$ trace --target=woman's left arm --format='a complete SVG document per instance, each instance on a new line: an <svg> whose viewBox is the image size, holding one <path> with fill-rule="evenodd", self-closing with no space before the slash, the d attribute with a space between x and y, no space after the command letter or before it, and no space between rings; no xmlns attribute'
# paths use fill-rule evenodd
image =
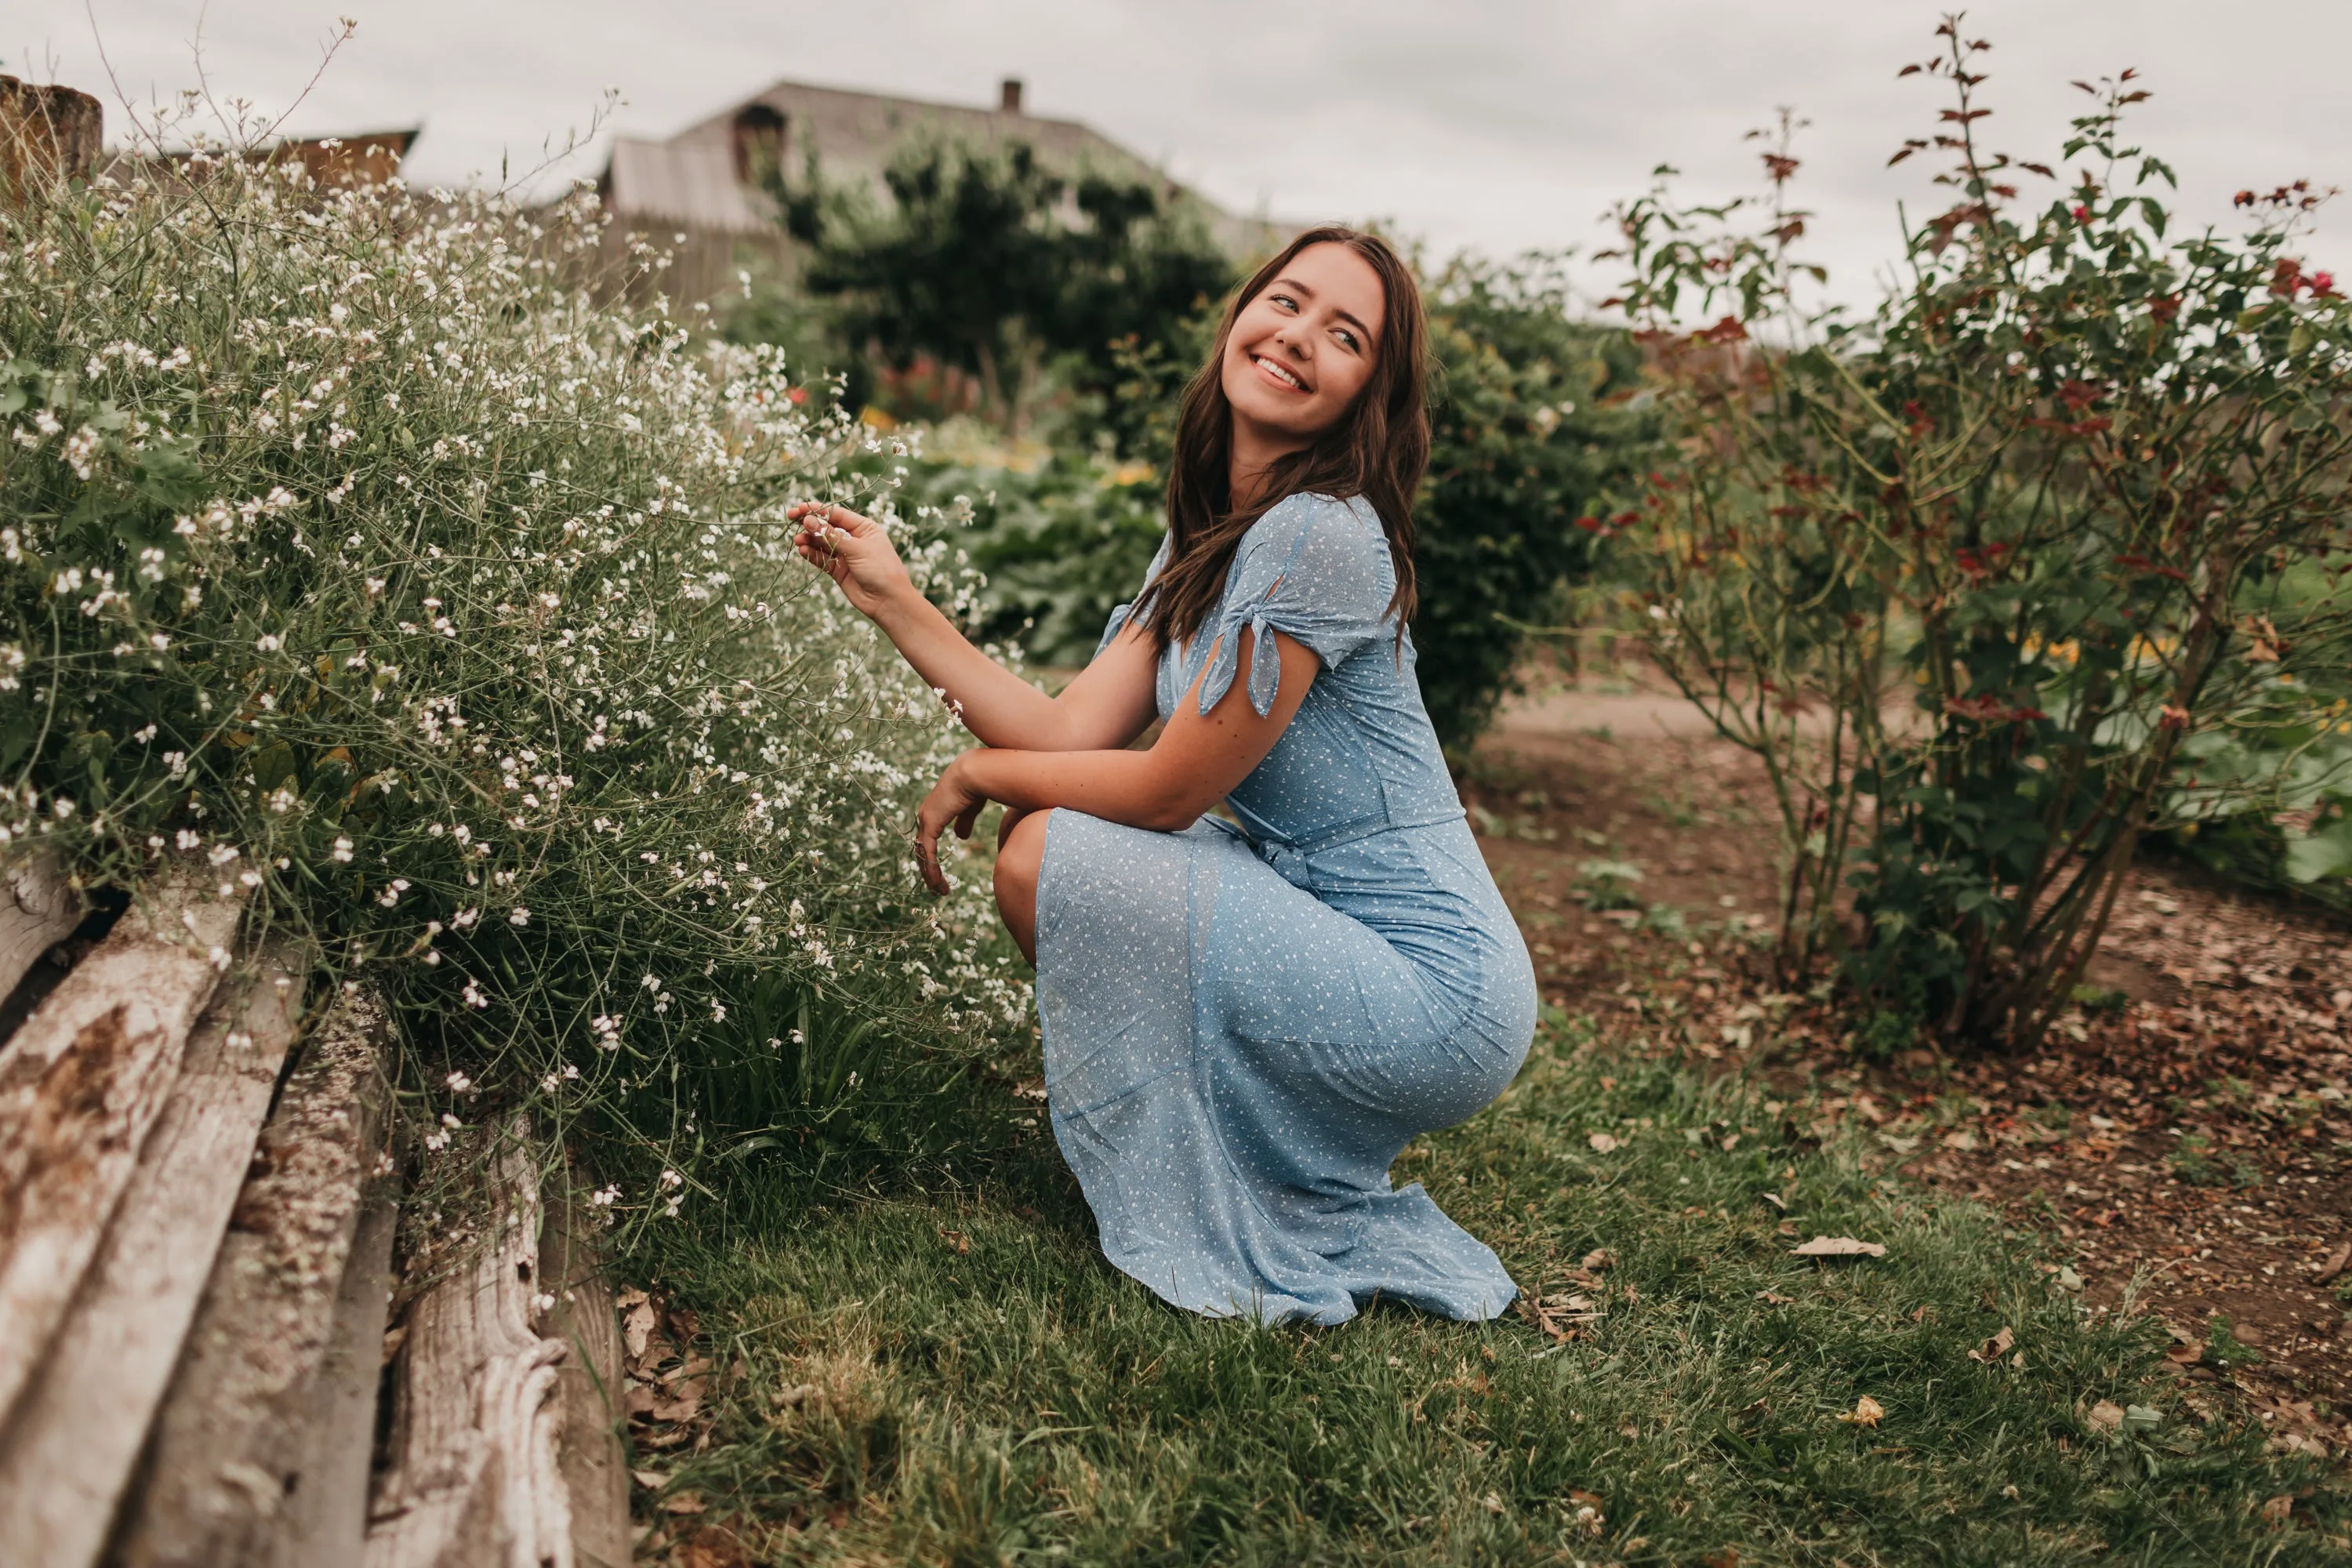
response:
<svg viewBox="0 0 2352 1568"><path fill-rule="evenodd" d="M919 813L918 859L926 880L937 893L948 890L937 859L937 839L951 826L959 837L969 837L979 811L992 799L1021 812L1066 806L1103 819L1155 831L1181 831L1239 784L1269 752L1297 712L1322 664L1315 653L1286 633L1274 632L1280 669L1278 688L1266 713L1260 715L1250 701L1247 679L1236 679L1206 714L1199 711L1197 680L1153 745L1147 751L1040 752L984 748L966 752L949 766ZM1250 669L1254 632L1240 628L1236 668Z"/></svg>

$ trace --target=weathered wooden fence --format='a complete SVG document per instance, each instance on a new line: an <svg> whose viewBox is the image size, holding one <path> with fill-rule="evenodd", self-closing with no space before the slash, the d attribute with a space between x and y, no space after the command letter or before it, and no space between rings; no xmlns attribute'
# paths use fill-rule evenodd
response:
<svg viewBox="0 0 2352 1568"><path fill-rule="evenodd" d="M566 1178L547 1184L527 1138L510 1138L489 1174L481 1241L456 1248L436 1279L403 1284L394 1256L399 1170L383 1073L388 1023L364 991L312 995L307 952L245 931L240 904L184 877L152 889L109 922L37 861L8 868L0 899L0 1560L47 1568L365 1564L370 1568L589 1568L629 1561L617 1320Z"/></svg>

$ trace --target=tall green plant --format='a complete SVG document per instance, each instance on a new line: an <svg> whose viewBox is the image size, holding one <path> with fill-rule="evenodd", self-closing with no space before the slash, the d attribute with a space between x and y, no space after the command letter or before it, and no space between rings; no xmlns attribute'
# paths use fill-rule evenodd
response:
<svg viewBox="0 0 2352 1568"><path fill-rule="evenodd" d="M778 184L789 226L810 247L799 287L828 303L845 348L903 371L926 356L978 378L990 412L1014 438L1022 434L1045 373L1058 368L1076 392L1102 402L1113 384L1112 343L1165 344L1189 317L1231 285L1234 263L1210 238L1197 213L1162 184L1090 172L1070 174L1050 168L1026 142L991 148L929 141L902 149L884 173L882 201L860 187L828 187L813 161L801 188Z"/></svg>
<svg viewBox="0 0 2352 1568"><path fill-rule="evenodd" d="M2123 138L2125 110L2147 96L2128 73L2096 88L2054 168L1984 148L1981 52L1952 18L1934 59L1906 68L1950 89L1937 132L1896 151L1948 153L1943 210L1904 231L1907 279L1862 322L1799 309L1787 132L1764 159L1774 194L1757 233L1734 230L1729 209L1682 207L1660 191L1623 209L1628 307L1641 322L1682 446L1622 543L1643 589L1660 665L1771 773L1789 856L1781 963L1798 973L1829 950L1890 1027L1920 1024L1950 1039L2033 1041L2081 977L2142 835L2211 803L2210 792L2269 793L2320 733L2310 683L2352 657L2344 491L2352 463L2352 315L2327 272L2306 269L2295 252L2296 221L2317 199L2300 185L2238 197L2251 227L2168 238L2170 169ZM2212 736L2304 737L2234 779L2201 777L2182 763ZM1696 332L1676 325L1689 309L1719 320Z"/></svg>

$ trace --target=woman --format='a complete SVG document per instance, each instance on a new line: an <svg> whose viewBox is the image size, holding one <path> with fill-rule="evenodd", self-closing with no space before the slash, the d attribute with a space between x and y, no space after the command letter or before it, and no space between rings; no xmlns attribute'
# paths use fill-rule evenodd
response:
<svg viewBox="0 0 2352 1568"><path fill-rule="evenodd" d="M1444 1215L1419 1185L1393 1191L1387 1169L1412 1136L1468 1118L1509 1084L1531 1041L1536 995L1528 952L1476 848L1419 695L1407 620L1415 605L1410 503L1428 456L1422 307L1412 274L1378 237L1329 226L1305 233L1251 279L1226 310L1211 359L1185 391L1168 492L1170 530L1137 601L1116 611L1090 666L1051 699L979 653L915 590L882 530L841 508L795 507L800 552L827 572L984 742L952 763L919 810L918 859L932 888L946 890L935 849L943 828L967 837L986 802L1006 806L994 890L1011 934L1034 963L1053 1127L1097 1220L1106 1256L1172 1303L1203 1312L1339 1323L1375 1296L1399 1298L1457 1319L1492 1318L1516 1293L1496 1255ZM1124 749L1156 718L1166 726L1149 751ZM1202 816L1222 799L1235 822Z"/></svg>

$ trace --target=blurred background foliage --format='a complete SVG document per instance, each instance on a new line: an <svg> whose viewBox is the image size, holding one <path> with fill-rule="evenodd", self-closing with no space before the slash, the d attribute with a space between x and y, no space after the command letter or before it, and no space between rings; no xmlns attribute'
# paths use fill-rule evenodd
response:
<svg viewBox="0 0 2352 1568"><path fill-rule="evenodd" d="M1220 310L1251 259L1225 255L1183 206L1150 183L1049 171L1026 146L980 149L929 142L904 152L887 173L882 195L830 184L815 163L771 186L804 256L795 276L755 279L729 321L739 339L776 343L835 374L872 425L924 430L906 479L915 500L958 519L953 541L988 579L989 634L1019 641L1034 662L1064 668L1085 663L1113 605L1134 594L1164 531L1161 497L1178 393L1210 349ZM1456 749L1473 741L1513 683L1530 627L1559 619L1568 590L1595 566L1598 516L1638 468L1654 428L1639 408L1640 354L1624 332L1576 321L1558 258L1530 257L1510 266L1465 258L1423 269L1433 328L1433 460L1417 510L1422 605L1413 627L1423 691L1442 738Z"/></svg>

